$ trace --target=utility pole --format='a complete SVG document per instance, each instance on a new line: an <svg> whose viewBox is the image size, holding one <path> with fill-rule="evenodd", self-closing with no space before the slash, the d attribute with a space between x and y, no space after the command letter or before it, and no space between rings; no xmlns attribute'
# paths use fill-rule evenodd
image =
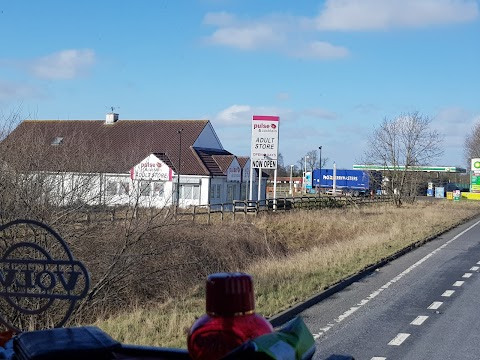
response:
<svg viewBox="0 0 480 360"><path fill-rule="evenodd" d="M319 178L319 182L320 180L319 187L319 193L321 193L321 185L322 175L321 171L322 169L322 159L321 154L322 146L319 146L319 171L320 169Z"/></svg>
<svg viewBox="0 0 480 360"><path fill-rule="evenodd" d="M178 212L179 207L180 191L180 179L181 165L181 161L182 141L182 135L183 129L181 129L176 132L179 134L179 147L178 160L177 179L177 190L176 209L177 214Z"/></svg>
<svg viewBox="0 0 480 360"><path fill-rule="evenodd" d="M290 186L289 193L290 195L294 194L292 192L292 179L293 181L292 177L293 167L295 165L290 165Z"/></svg>
<svg viewBox="0 0 480 360"><path fill-rule="evenodd" d="M306 194L307 190L306 192L306 176L307 168L306 161L307 163L307 158L309 158L309 157L307 154L304 158L304 170L303 183L304 193Z"/></svg>

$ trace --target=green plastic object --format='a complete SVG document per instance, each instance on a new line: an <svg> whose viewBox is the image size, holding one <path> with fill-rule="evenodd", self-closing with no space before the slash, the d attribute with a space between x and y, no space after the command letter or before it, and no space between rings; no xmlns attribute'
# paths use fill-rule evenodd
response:
<svg viewBox="0 0 480 360"><path fill-rule="evenodd" d="M241 359L258 360L310 360L315 352L315 340L307 327L300 317L296 317L280 329L272 333L260 336L245 343L226 356L223 360L237 360Z"/></svg>

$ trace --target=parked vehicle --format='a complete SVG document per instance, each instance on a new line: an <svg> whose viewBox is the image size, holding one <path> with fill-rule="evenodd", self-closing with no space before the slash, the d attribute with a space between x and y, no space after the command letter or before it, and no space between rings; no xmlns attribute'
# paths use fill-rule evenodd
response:
<svg viewBox="0 0 480 360"><path fill-rule="evenodd" d="M335 182L336 194L340 192L342 194L356 197L370 195L372 191L376 194L376 190L381 188L381 184L382 176L380 172L376 171L370 171L337 169ZM314 169L312 177L312 187L318 192L329 194L333 193L334 178L333 177L333 169Z"/></svg>

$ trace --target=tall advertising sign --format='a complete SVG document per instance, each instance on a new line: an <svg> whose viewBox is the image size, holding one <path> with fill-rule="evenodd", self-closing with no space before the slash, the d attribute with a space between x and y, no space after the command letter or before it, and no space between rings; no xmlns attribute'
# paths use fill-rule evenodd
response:
<svg viewBox="0 0 480 360"><path fill-rule="evenodd" d="M470 171L471 177L471 185L470 192L475 193L480 193L480 158L475 158L471 159L471 173Z"/></svg>
<svg viewBox="0 0 480 360"><path fill-rule="evenodd" d="M263 116L253 115L252 124L251 160L252 164L252 168L273 169L277 169L278 148L279 128L279 116Z"/></svg>
<svg viewBox="0 0 480 360"><path fill-rule="evenodd" d="M255 168L259 169L258 200L261 200L261 183L262 169L274 169L274 199L276 196L276 183L277 171L278 151L279 129L279 117L277 116L254 115L252 119L251 161L251 169ZM252 185L253 175L254 171L250 171L250 194L249 199L253 201L252 196L253 190Z"/></svg>

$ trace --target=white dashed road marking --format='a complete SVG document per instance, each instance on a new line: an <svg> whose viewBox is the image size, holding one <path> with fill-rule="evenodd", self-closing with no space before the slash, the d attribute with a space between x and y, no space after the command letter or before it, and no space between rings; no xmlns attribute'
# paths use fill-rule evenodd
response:
<svg viewBox="0 0 480 360"><path fill-rule="evenodd" d="M449 297L456 291L452 290L447 290L440 296L445 297Z"/></svg>
<svg viewBox="0 0 480 360"><path fill-rule="evenodd" d="M478 271L480 267L476 266L474 266L469 270L474 271Z"/></svg>
<svg viewBox="0 0 480 360"><path fill-rule="evenodd" d="M371 358L371 360L385 360L388 358L382 357L375 357Z"/></svg>
<svg viewBox="0 0 480 360"><path fill-rule="evenodd" d="M462 286L464 283L464 281L456 281L453 285L453 286L458 287Z"/></svg>
<svg viewBox="0 0 480 360"><path fill-rule="evenodd" d="M413 325L418 325L418 326L423 324L428 318L428 316L418 316L417 318L413 320L410 324Z"/></svg>
<svg viewBox="0 0 480 360"><path fill-rule="evenodd" d="M444 302L434 302L427 308L430 309L435 310L439 308L443 303Z"/></svg>
<svg viewBox="0 0 480 360"><path fill-rule="evenodd" d="M396 337L389 342L388 345L398 346L402 344L410 335L411 334L405 333L399 333Z"/></svg>
<svg viewBox="0 0 480 360"><path fill-rule="evenodd" d="M436 249L431 252L409 267L402 272L391 280L359 302L357 305L352 307L341 315L332 321L327 324L327 326L320 328L318 332L313 334L314 339L318 339L333 327L337 323L341 322L358 310L361 306L365 305L370 301L376 297L383 291L387 289L402 278L435 254L443 249L451 243L476 226L480 223L480 221L478 221L472 225L455 236Z"/></svg>
<svg viewBox="0 0 480 360"><path fill-rule="evenodd" d="M472 275L472 273L466 273L461 277L464 278L470 278Z"/></svg>

